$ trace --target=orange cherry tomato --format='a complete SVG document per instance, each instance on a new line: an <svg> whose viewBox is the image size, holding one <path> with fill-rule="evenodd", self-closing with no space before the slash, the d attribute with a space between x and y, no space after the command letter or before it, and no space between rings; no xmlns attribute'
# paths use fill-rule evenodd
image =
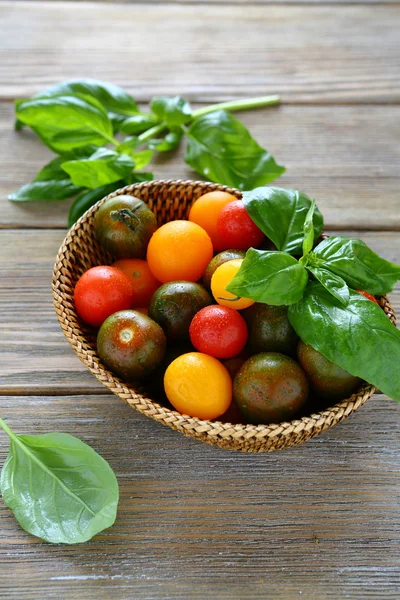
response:
<svg viewBox="0 0 400 600"><path fill-rule="evenodd" d="M214 273L211 279L211 290L214 297L218 304L232 308L236 310L240 310L248 307L254 304L254 300L236 296L226 290L226 288L240 269L243 259L235 259L221 264Z"/></svg>
<svg viewBox="0 0 400 600"><path fill-rule="evenodd" d="M137 259L122 259L115 262L112 266L120 270L126 274L132 282L134 290L134 296L132 308L147 307L149 304L152 296L161 284L154 276L145 260Z"/></svg>
<svg viewBox="0 0 400 600"><path fill-rule="evenodd" d="M194 282L200 279L213 255L213 247L210 237L203 228L193 222L181 220L174 220L160 227L153 235L148 246L147 259L150 270L157 279L163 283L180 280L190 281Z"/></svg>
<svg viewBox="0 0 400 600"><path fill-rule="evenodd" d="M379 304L375 297L369 293L365 291L361 290L356 290L356 291L364 296L370 300L370 301L374 302L379 305Z"/></svg>
<svg viewBox="0 0 400 600"><path fill-rule="evenodd" d="M168 367L164 376L164 386L167 397L176 410L184 414L202 419L215 419L225 413L232 401L232 381L226 368L215 358L201 353L192 352L182 355L175 359Z"/></svg>
<svg viewBox="0 0 400 600"><path fill-rule="evenodd" d="M189 215L189 220L199 225L207 232L211 239L215 251L219 251L225 247L217 230L217 219L223 207L237 199L236 197L226 192L218 191L214 191L205 194L196 200L191 209Z"/></svg>

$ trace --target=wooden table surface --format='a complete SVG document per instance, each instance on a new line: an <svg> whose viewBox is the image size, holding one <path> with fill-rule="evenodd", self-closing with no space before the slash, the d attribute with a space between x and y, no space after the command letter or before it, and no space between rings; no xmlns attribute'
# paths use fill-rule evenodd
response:
<svg viewBox="0 0 400 600"><path fill-rule="evenodd" d="M278 185L299 188L317 199L329 230L341 230L361 238L388 259L400 262L400 7L397 1L261 0L154 2L141 3L0 2L0 262L1 266L0 311L1 344L0 371L1 415L17 433L70 432L90 444L112 464L122 490L117 524L85 545L71 547L46 544L21 531L9 509L0 504L0 598L39 599L231 600L260 599L396 599L400 598L399 427L400 406L383 396L376 396L346 421L308 443L276 454L250 455L224 451L187 439L135 412L99 384L76 358L60 331L52 305L50 282L56 252L65 234L68 203L11 204L6 195L30 179L51 155L29 132L13 132L13 101L71 77L95 77L122 85L144 104L155 94L180 94L196 104L277 93L282 94L281 108L243 113L241 117L254 135L288 169ZM157 178L194 178L179 152L172 160L159 159L154 168ZM8 440L0 435L1 465L7 453ZM400 312L400 289L392 294L393 305Z"/></svg>

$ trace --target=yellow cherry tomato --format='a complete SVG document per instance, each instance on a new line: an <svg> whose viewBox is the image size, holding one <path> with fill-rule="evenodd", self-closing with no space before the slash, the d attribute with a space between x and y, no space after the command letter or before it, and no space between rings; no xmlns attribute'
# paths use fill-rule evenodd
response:
<svg viewBox="0 0 400 600"><path fill-rule="evenodd" d="M236 310L244 309L254 304L254 300L237 296L227 291L226 288L240 269L243 259L235 259L221 264L215 271L211 280L211 291L216 301L221 305L230 307Z"/></svg>
<svg viewBox="0 0 400 600"><path fill-rule="evenodd" d="M215 419L223 414L228 408L232 399L232 382L229 373L218 359L202 353L192 352L177 357L168 367L164 376L164 388L168 399L178 412L202 419Z"/></svg>

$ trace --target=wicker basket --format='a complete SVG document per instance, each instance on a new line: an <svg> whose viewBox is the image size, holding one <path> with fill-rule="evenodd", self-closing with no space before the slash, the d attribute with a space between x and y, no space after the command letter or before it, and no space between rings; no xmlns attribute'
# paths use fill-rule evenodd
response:
<svg viewBox="0 0 400 600"><path fill-rule="evenodd" d="M75 284L84 271L93 266L112 263L112 258L98 244L93 227L94 215L103 199L83 215L68 233L57 255L53 277L53 295L55 308L62 330L78 356L93 374L112 392L142 413L188 436L222 448L247 452L265 452L287 448L306 441L338 423L360 407L373 395L375 388L367 383L349 398L326 410L288 422L266 425L251 425L233 424L204 420L180 414L161 405L133 386L125 383L115 376L101 364L96 352L96 338L92 331L81 323L75 311L73 296ZM121 193L133 195L143 200L155 213L160 224L176 219L185 219L193 202L204 193L215 190L227 191L240 198L240 191L224 186L205 182L172 181L152 181L129 186L110 194L107 199ZM379 304L394 324L396 316L386 297L382 297Z"/></svg>

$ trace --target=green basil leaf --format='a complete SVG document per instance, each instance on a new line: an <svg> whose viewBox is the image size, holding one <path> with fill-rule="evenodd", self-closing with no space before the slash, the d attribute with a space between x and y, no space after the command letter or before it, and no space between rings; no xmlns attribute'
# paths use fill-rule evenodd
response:
<svg viewBox="0 0 400 600"><path fill-rule="evenodd" d="M118 148L118 152L123 153L130 155L132 155L133 151L135 150L137 146L139 146L141 142L137 136L130 136L126 138L119 144Z"/></svg>
<svg viewBox="0 0 400 600"><path fill-rule="evenodd" d="M85 542L101 531L111 526L115 521L119 495L118 485L115 475L106 461L89 446L71 435L60 433L54 433L32 436L14 434L3 421L2 426L10 438L9 454L1 472L0 481L1 492L5 503L13 512L21 527L30 533L52 543L72 544Z"/></svg>
<svg viewBox="0 0 400 600"><path fill-rule="evenodd" d="M246 190L268 183L277 178L285 171L284 167L278 166L269 152L260 147L243 124L226 111L219 110L195 119L188 130L188 142L185 160L192 168L209 180Z"/></svg>
<svg viewBox="0 0 400 600"><path fill-rule="evenodd" d="M189 122L191 118L192 112L189 102L178 96L172 97L166 97L162 96L158 97L154 97L149 106L160 122L165 122L170 129L183 125Z"/></svg>
<svg viewBox="0 0 400 600"><path fill-rule="evenodd" d="M32 98L50 98L56 96L83 94L93 97L99 101L108 112L125 115L136 115L139 111L138 106L131 96L120 87L116 85L92 79L75 79L56 84L37 94Z"/></svg>
<svg viewBox="0 0 400 600"><path fill-rule="evenodd" d="M126 134L135 135L142 133L157 124L158 120L152 115L148 114L141 114L126 119L121 123L118 130Z"/></svg>
<svg viewBox="0 0 400 600"><path fill-rule="evenodd" d="M314 236L313 217L316 205L315 200L316 199L312 199L311 205L307 213L304 224L303 231L304 235L303 246L303 257L310 253L313 247L314 243Z"/></svg>
<svg viewBox="0 0 400 600"><path fill-rule="evenodd" d="M333 236L321 242L315 249L314 253L318 259L324 261L324 267L343 278L352 289L361 289L375 295L381 295L392 291L396 283L400 278L400 266L383 259L369 248L363 241L339 236Z"/></svg>
<svg viewBox="0 0 400 600"><path fill-rule="evenodd" d="M313 202L304 194L296 190L273 187L260 187L243 193L243 201L250 217L255 223L275 245L279 250L297 255L301 255L304 235L305 220ZM313 214L312 221L314 232L314 241L320 236L323 226L323 217L316 206Z"/></svg>
<svg viewBox="0 0 400 600"><path fill-rule="evenodd" d="M158 152L164 152L173 150L178 148L183 136L183 131L174 131L169 133L162 139L151 139L148 144L149 148Z"/></svg>
<svg viewBox="0 0 400 600"><path fill-rule="evenodd" d="M94 99L88 97L66 96L59 96L51 98L35 99L16 102L16 114L20 121L29 126L39 135L44 143L58 153L63 153L72 149L91 144L99 146L113 140L113 131L111 122L104 108Z"/></svg>
<svg viewBox="0 0 400 600"><path fill-rule="evenodd" d="M322 267L307 265L307 268L322 285L336 298L345 306L349 304L350 294L349 289L345 281L337 275Z"/></svg>
<svg viewBox="0 0 400 600"><path fill-rule="evenodd" d="M69 211L68 220L68 227L70 227L90 208L97 202L120 187L124 186L124 181L121 180L92 190L86 191L81 194L76 198Z"/></svg>
<svg viewBox="0 0 400 600"><path fill-rule="evenodd" d="M325 357L353 375L362 378L395 400L400 401L400 377L398 376L400 360L400 332L389 320L380 307L357 292L351 291L349 304L346 308L336 299L318 282L312 282L307 287L301 301L289 308L288 314L290 323L303 341L322 353Z"/></svg>
<svg viewBox="0 0 400 600"><path fill-rule="evenodd" d="M122 154L105 148L100 148L90 158L64 162L62 165L63 170L67 172L75 185L93 189L128 177L135 165L134 160L126 154Z"/></svg>
<svg viewBox="0 0 400 600"><path fill-rule="evenodd" d="M151 149L148 149L132 154L132 157L134 161L135 167L135 169L140 170L147 166L151 161L153 156L153 152Z"/></svg>
<svg viewBox="0 0 400 600"><path fill-rule="evenodd" d="M295 303L301 299L308 280L307 270L293 257L284 252L264 251L251 248L247 251L246 256L238 272L226 289L230 292L239 296L252 299L258 302L274 305L287 305Z"/></svg>
<svg viewBox="0 0 400 600"><path fill-rule="evenodd" d="M8 199L12 201L19 201L23 202L28 201L54 201L69 198L75 195L81 191L81 187L75 186L67 176L64 180L57 180L35 181L24 185L14 192L8 195Z"/></svg>

